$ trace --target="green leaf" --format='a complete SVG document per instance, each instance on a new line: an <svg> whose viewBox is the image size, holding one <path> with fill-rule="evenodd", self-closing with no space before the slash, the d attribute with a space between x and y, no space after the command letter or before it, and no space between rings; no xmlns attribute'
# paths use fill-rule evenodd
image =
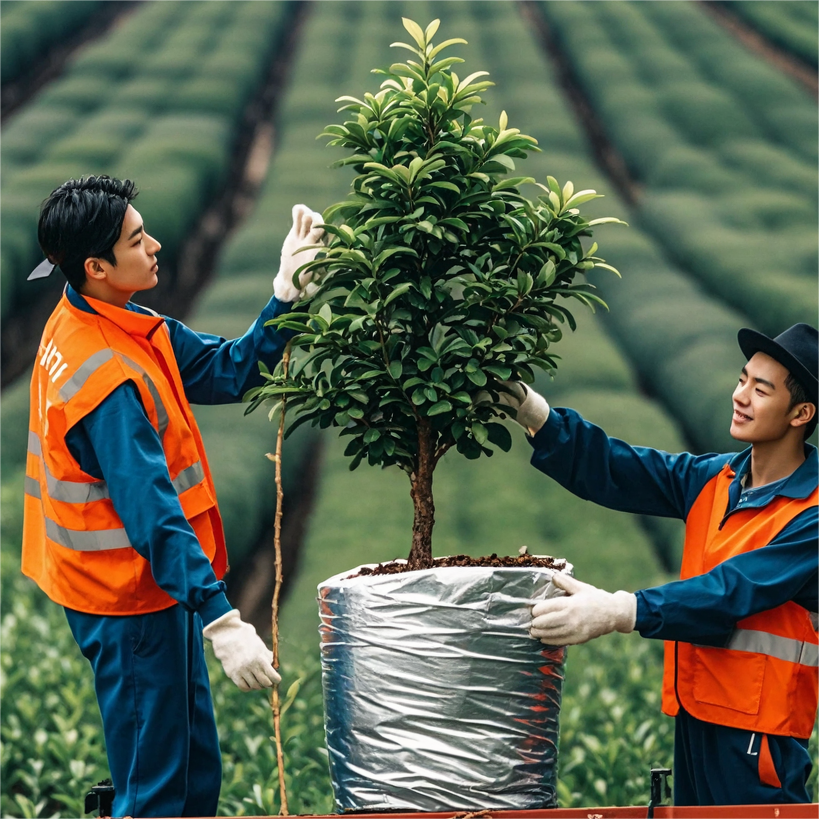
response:
<svg viewBox="0 0 819 819"><path fill-rule="evenodd" d="M587 224L591 227L596 225L613 223L611 224L620 224L628 226L628 223L614 217L604 217L592 220Z"/></svg>
<svg viewBox="0 0 819 819"><path fill-rule="evenodd" d="M431 41L435 34L438 30L440 23L440 19L434 19L429 23L424 32L425 41L428 43Z"/></svg>
<svg viewBox="0 0 819 819"><path fill-rule="evenodd" d="M506 452L510 451L512 444L512 438L508 429L503 424L495 423L491 423L487 425L489 441L499 447L502 451Z"/></svg>
<svg viewBox="0 0 819 819"><path fill-rule="evenodd" d="M403 282L393 289L384 301L384 307L405 293L411 288L415 287L414 282Z"/></svg>
<svg viewBox="0 0 819 819"><path fill-rule="evenodd" d="M420 49L424 48L426 44L424 33L420 26L412 20L408 18L402 17L403 26L415 41Z"/></svg>
<svg viewBox="0 0 819 819"><path fill-rule="evenodd" d="M363 437L363 444L369 444L376 440L380 438L382 433L379 429L375 428L369 428L365 433Z"/></svg>
<svg viewBox="0 0 819 819"><path fill-rule="evenodd" d="M441 43L430 51L428 55L430 61L435 59L435 58L441 51L450 46L456 44L462 44L466 45L467 41L461 38L452 38Z"/></svg>
<svg viewBox="0 0 819 819"><path fill-rule="evenodd" d="M477 386L481 387L486 385L488 379L486 375L483 371L479 369L474 372L468 372L466 373L469 380L473 382Z"/></svg>
<svg viewBox="0 0 819 819"><path fill-rule="evenodd" d="M456 185L450 182L446 181L435 181L427 184L425 187L433 187L452 191L456 193L460 193L461 189Z"/></svg>
<svg viewBox="0 0 819 819"><path fill-rule="evenodd" d="M427 415L429 416L438 415L452 410L452 405L449 401L445 400L441 400L436 403L428 410Z"/></svg>
<svg viewBox="0 0 819 819"><path fill-rule="evenodd" d="M326 322L328 326L332 323L333 317L332 309L329 304L325 303L320 309L318 315Z"/></svg>
<svg viewBox="0 0 819 819"><path fill-rule="evenodd" d="M510 379L512 372L511 367L498 365L488 364L490 365L484 365L483 369L488 372L496 376L500 381L505 381Z"/></svg>
<svg viewBox="0 0 819 819"><path fill-rule="evenodd" d="M388 369L391 376L396 380L400 378L403 370L403 366L401 360L395 360L390 363Z"/></svg>
<svg viewBox="0 0 819 819"><path fill-rule="evenodd" d="M489 431L484 425L478 422L473 422L471 428L473 437L478 444L483 445L487 440L489 436Z"/></svg>

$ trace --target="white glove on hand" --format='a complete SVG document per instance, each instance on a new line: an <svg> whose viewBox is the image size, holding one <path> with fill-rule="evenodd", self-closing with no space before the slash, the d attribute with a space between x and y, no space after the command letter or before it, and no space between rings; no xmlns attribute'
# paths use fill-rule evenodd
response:
<svg viewBox="0 0 819 819"><path fill-rule="evenodd" d="M550 407L546 400L538 393L520 381L501 381L501 385L507 388L511 392L499 392L499 403L517 410L515 420L532 434L536 433L545 423L548 418Z"/></svg>
<svg viewBox="0 0 819 819"><path fill-rule="evenodd" d="M315 259L319 249L315 248L297 254L298 248L321 243L324 236L324 230L320 226L324 221L322 215L309 209L306 205L300 204L292 208L293 225L283 243L279 270L273 282L274 295L282 302L292 302L304 297L306 288L313 276L314 271L303 271L299 278L300 286L293 285L293 276L298 268Z"/></svg>
<svg viewBox="0 0 819 819"><path fill-rule="evenodd" d="M555 573L552 581L555 586L566 591L568 596L562 596L538 602L532 609L533 620L530 625L530 635L548 645L560 646L580 644L613 631L628 633L634 630L636 619L636 595L623 591L618 591L612 594L562 573Z"/></svg>
<svg viewBox="0 0 819 819"><path fill-rule="evenodd" d="M215 656L220 660L226 674L242 691L257 690L270 687L282 680L273 666L273 655L256 632L253 626L241 620L239 610L233 609L212 622L203 629L203 636L212 642Z"/></svg>

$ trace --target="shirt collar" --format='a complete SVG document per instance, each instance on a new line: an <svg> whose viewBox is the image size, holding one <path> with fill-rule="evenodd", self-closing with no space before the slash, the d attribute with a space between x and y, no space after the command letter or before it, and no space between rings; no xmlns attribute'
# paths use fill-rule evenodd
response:
<svg viewBox="0 0 819 819"><path fill-rule="evenodd" d="M65 295L70 304L77 309L88 313L101 315L123 329L130 335L149 338L164 321L163 317L138 305L128 302L125 308L120 308L102 301L82 295L70 285L66 285Z"/></svg>
<svg viewBox="0 0 819 819"><path fill-rule="evenodd" d="M817 454L817 448L809 444L805 444L805 450L806 460L787 479L776 494L782 496L797 499L805 498L816 489L819 482L819 454ZM750 468L751 456L751 448L747 448L732 458L729 465L736 476L734 480L738 483Z"/></svg>

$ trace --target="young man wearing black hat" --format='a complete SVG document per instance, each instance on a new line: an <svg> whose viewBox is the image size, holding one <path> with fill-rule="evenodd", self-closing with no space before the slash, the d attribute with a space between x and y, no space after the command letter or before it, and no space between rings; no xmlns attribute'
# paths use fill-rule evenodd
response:
<svg viewBox="0 0 819 819"><path fill-rule="evenodd" d="M533 449L532 464L578 496L619 511L682 518L687 524L680 580L655 588L612 594L567 576L556 576L555 582L567 595L534 604L530 634L549 645L578 644L614 631L666 640L662 711L675 718L674 802L678 805L756 804L810 801L806 785L812 765L807 746L817 712L819 554L817 550L817 449L805 442L817 424L817 329L799 323L774 338L743 328L737 338L747 361L733 395L732 437L750 446L742 452L714 455L671 454L614 440L570 409L550 408L543 397L519 383L507 383L501 402L517 409L516 420L529 430Z"/></svg>

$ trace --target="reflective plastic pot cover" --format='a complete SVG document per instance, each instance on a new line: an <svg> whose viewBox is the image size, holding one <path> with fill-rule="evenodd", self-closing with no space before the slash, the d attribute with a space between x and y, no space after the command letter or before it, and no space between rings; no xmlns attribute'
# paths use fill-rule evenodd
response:
<svg viewBox="0 0 819 819"><path fill-rule="evenodd" d="M532 601L563 594L551 584L552 570L540 568L443 567L401 574L349 578L357 569L336 576L318 585L326 736L337 811L412 810L538 809L556 806L557 743L565 648L546 647L528 635Z"/></svg>

